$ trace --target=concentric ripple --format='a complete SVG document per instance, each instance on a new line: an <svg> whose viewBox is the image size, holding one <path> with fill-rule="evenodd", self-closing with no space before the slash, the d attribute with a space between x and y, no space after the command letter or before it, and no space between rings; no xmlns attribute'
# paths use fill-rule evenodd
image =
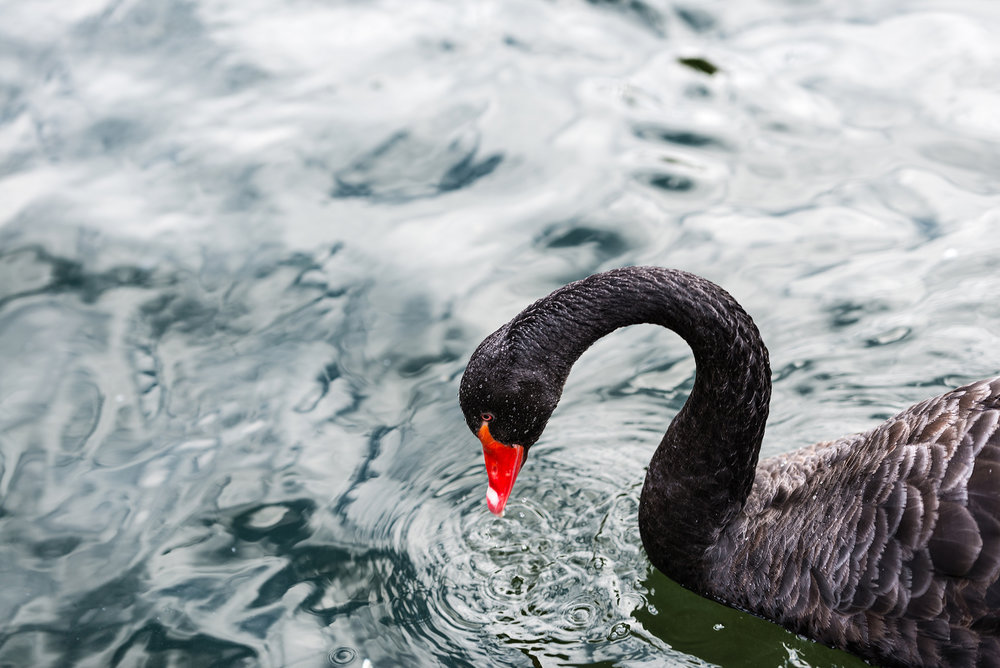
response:
<svg viewBox="0 0 1000 668"><path fill-rule="evenodd" d="M527 656L540 663L556 660L589 661L626 654L636 657L663 655L664 643L622 632L637 624L631 613L644 604L647 564L633 530L638 493L638 485L607 485L607 478L563 465L540 454L518 480L519 487L501 519L486 510L483 492L485 475L478 466L454 472L453 492L435 500L452 504L445 513L439 505L425 506L412 525L436 537L423 566L435 576L429 590L436 620L447 623L454 632L477 630L483 634L492 656ZM633 643L628 649L608 647L617 642Z"/></svg>

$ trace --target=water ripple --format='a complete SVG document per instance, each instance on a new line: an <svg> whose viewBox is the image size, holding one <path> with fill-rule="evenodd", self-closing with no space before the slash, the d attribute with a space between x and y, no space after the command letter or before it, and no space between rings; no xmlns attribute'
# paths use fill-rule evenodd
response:
<svg viewBox="0 0 1000 668"><path fill-rule="evenodd" d="M437 620L447 620L455 631L488 630L491 638L502 638L504 651L514 648L529 656L544 657L556 649L564 657L579 651L579 660L599 656L610 635L621 641L614 629L633 623L631 611L644 603L642 581L648 568L638 545L618 542L636 537L630 531L619 532L621 522L635 522L636 499L627 496L600 498L592 482L569 470L558 470L559 486L546 489L540 498L513 497L504 518L493 517L485 509L478 469L461 475L469 481L450 495L456 504L453 510L433 520L435 541L430 558L432 568L440 570L430 591ZM574 651L571 646L583 640L586 644ZM589 509L582 516L574 517L581 507ZM580 502L588 496L593 506ZM423 527L425 519L413 523ZM577 484L583 489L570 491Z"/></svg>
<svg viewBox="0 0 1000 668"><path fill-rule="evenodd" d="M848 432L947 387L997 372L998 276L997 15L983 3L905 7L900 3L745 3L719 8L638 0L348 3L185 0L61 2L5 3L0 35L0 663L5 665L460 666L582 665L847 665L850 661L757 620L698 598L649 569L634 519L644 466L666 422L682 403L695 372L686 347L657 332L619 332L582 358L544 439L522 473L505 519L487 513L481 452L455 405L457 381L475 344L519 308L562 283L613 265L650 263L683 267L717 280L747 305L768 341L777 374L765 455Z"/></svg>

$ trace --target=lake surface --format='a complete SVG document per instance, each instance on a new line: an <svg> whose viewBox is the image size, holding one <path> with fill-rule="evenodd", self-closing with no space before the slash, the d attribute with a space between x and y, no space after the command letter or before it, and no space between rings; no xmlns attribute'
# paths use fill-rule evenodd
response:
<svg viewBox="0 0 1000 668"><path fill-rule="evenodd" d="M691 384L694 364L679 338L650 326L617 332L580 359L550 426L520 476L505 519L487 513L481 449L457 409L457 382L477 342L525 305L570 280L626 264L655 264L691 270L724 285L754 315L771 351L775 385L765 456L868 427L912 403L1000 369L1000 4L921 0L688 2L585 0L373 1L0 1L0 666L860 666L859 661L688 593L651 569L640 546L635 515L644 466Z"/></svg>

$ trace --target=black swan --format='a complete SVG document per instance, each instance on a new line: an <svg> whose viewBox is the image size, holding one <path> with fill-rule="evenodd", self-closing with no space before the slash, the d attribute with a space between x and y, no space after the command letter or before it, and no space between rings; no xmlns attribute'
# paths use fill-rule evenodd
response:
<svg viewBox="0 0 1000 668"><path fill-rule="evenodd" d="M696 379L688 399L669 426L650 462L641 494L638 519L643 546L652 564L675 581L705 596L774 621L825 644L850 651L881 666L1000 666L1000 378L974 383L917 404L871 430L757 462L769 406L771 384L768 353L751 318L727 292L707 280L683 271L649 267L615 269L570 284L535 302L484 340L473 354L461 381L460 404L469 427L483 442L489 482L487 497L490 510L500 515L529 449L539 438L560 397L571 366L597 339L627 324L654 323L675 331L691 346L696 362Z"/></svg>

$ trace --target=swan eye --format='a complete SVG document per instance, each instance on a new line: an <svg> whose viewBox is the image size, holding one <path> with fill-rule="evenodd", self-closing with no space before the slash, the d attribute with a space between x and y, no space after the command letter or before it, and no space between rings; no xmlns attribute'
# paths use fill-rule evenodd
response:
<svg viewBox="0 0 1000 668"><path fill-rule="evenodd" d="M483 422L490 422L494 419L494 415L493 414L488 412L483 412L480 417Z"/></svg>

